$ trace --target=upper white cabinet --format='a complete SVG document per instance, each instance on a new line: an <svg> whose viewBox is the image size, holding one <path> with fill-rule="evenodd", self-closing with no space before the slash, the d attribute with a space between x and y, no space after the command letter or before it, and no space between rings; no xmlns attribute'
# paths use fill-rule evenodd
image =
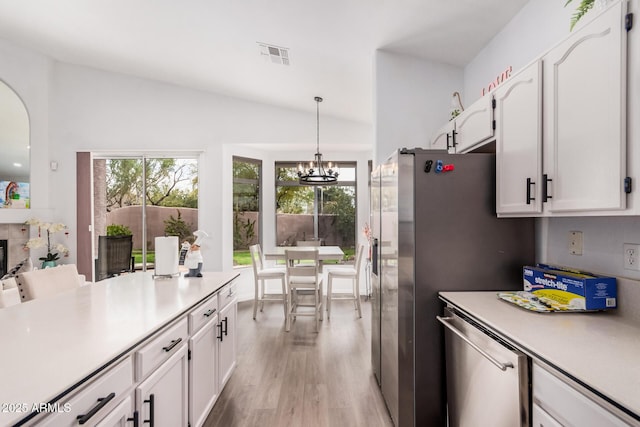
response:
<svg viewBox="0 0 640 427"><path fill-rule="evenodd" d="M496 106L496 171L497 185L496 210L499 216L610 215L625 213L627 197L626 129L627 33L625 26L626 1L619 1L593 18L540 58L507 80L494 91Z"/></svg>
<svg viewBox="0 0 640 427"><path fill-rule="evenodd" d="M483 142L490 140L494 135L494 129L495 123L493 119L493 96L486 95L464 110L455 120L455 128L453 142L456 153L465 153L475 148Z"/></svg>
<svg viewBox="0 0 640 427"><path fill-rule="evenodd" d="M625 24L626 2L622 1L615 4L571 35L563 42L543 56L543 111L544 169L546 192L541 195L548 205L544 208L553 213L625 209L626 199L624 180L626 176L626 34Z"/></svg>
<svg viewBox="0 0 640 427"><path fill-rule="evenodd" d="M431 149L444 149L452 153L454 152L452 144L452 139L454 135L455 127L455 121L451 119L446 125L441 128L432 136L430 146Z"/></svg>
<svg viewBox="0 0 640 427"><path fill-rule="evenodd" d="M491 140L494 135L494 129L495 123L493 119L493 97L490 95L486 95L467 108L459 115L437 131L431 138L430 149L445 149L450 153L465 153Z"/></svg>
<svg viewBox="0 0 640 427"><path fill-rule="evenodd" d="M541 184L542 174L542 87L541 83L542 63L539 59L511 77L494 91L494 97L496 105L495 116L497 125L496 134L496 198L498 214L533 214L542 212Z"/></svg>

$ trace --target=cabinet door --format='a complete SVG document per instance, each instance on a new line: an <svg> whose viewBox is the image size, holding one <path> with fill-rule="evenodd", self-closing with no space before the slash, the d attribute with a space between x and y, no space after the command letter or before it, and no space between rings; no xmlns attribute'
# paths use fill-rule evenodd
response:
<svg viewBox="0 0 640 427"><path fill-rule="evenodd" d="M219 391L224 387L235 367L236 359L236 328L237 306L237 302L235 300L222 310L220 312L218 325L217 338L219 341Z"/></svg>
<svg viewBox="0 0 640 427"><path fill-rule="evenodd" d="M445 125L441 128L432 136L429 148L432 149L436 149L447 150L452 153L456 151L453 150L453 132L455 128L455 121L452 120Z"/></svg>
<svg viewBox="0 0 640 427"><path fill-rule="evenodd" d="M498 214L530 214L542 212L541 189L542 161L541 83L542 61L536 61L505 82L495 90L494 97L496 104L495 114L496 122L496 176L497 186L496 209Z"/></svg>
<svg viewBox="0 0 640 427"><path fill-rule="evenodd" d="M535 402L532 406L532 427L564 427L554 419L539 406Z"/></svg>
<svg viewBox="0 0 640 427"><path fill-rule="evenodd" d="M487 141L494 135L493 108L493 101L492 96L487 95L477 101L462 112L455 120L454 140L455 152L460 153L466 152L476 147L482 142Z"/></svg>
<svg viewBox="0 0 640 427"><path fill-rule="evenodd" d="M136 399L141 425L149 424L158 427L165 427L187 426L188 412L187 402L188 398L187 381L187 344L182 344L180 348L166 361L161 365L144 381L136 389Z"/></svg>
<svg viewBox="0 0 640 427"><path fill-rule="evenodd" d="M98 423L97 422L96 427L120 427L135 426L135 419L138 415L134 410L133 400L131 396L128 396L105 417Z"/></svg>
<svg viewBox="0 0 640 427"><path fill-rule="evenodd" d="M544 170L548 177L548 208L550 212L579 211L583 210L622 209L627 205L623 186L626 173L626 33L623 27L625 2L619 2L585 25L543 57L544 105Z"/></svg>
<svg viewBox="0 0 640 427"><path fill-rule="evenodd" d="M218 395L218 378L217 374L218 358L218 341L216 336L218 319L216 315L212 319L189 340L191 355L189 363L189 413L190 425L194 427L202 425L216 400Z"/></svg>

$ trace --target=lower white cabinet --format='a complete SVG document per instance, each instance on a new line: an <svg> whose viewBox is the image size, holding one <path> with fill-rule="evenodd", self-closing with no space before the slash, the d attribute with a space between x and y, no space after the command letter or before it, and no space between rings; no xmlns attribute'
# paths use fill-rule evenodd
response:
<svg viewBox="0 0 640 427"><path fill-rule="evenodd" d="M215 402L219 394L217 369L218 363L218 340L217 335L218 316L214 315L199 331L192 335L189 341L190 354L189 367L189 419L192 427L198 427L202 425Z"/></svg>
<svg viewBox="0 0 640 427"><path fill-rule="evenodd" d="M60 410L50 414L43 419L39 426L57 427L87 425L92 426L100 419L109 415L113 405L124 397L130 391L133 384L133 368L131 357L126 358L107 370L101 375L93 380L67 400L58 403Z"/></svg>
<svg viewBox="0 0 640 427"><path fill-rule="evenodd" d="M113 409L109 414L96 424L96 427L125 427L127 426L132 427L138 425L139 421L139 416L137 411L134 411L134 400L132 396L127 396L124 400Z"/></svg>
<svg viewBox="0 0 640 427"><path fill-rule="evenodd" d="M140 418L140 425L147 425L157 427L170 427L187 426L188 414L188 408L187 371L188 367L187 350L187 345L183 343L173 354L170 358L162 364L142 382L136 388L136 405Z"/></svg>
<svg viewBox="0 0 640 427"><path fill-rule="evenodd" d="M533 417L532 422L535 427L554 427L558 426L567 427L624 427L632 425L624 421L610 410L605 408L606 402L587 390L580 387L567 378L561 379L560 374L555 374L534 362L532 375L533 395Z"/></svg>
<svg viewBox="0 0 640 427"><path fill-rule="evenodd" d="M235 299L225 307L220 310L218 323L219 357L219 361L218 370L220 389L225 385L234 370L236 362L236 335L237 303Z"/></svg>
<svg viewBox="0 0 640 427"><path fill-rule="evenodd" d="M532 427L561 427L563 426L559 423L538 405L533 403L532 408Z"/></svg>
<svg viewBox="0 0 640 427"><path fill-rule="evenodd" d="M102 427L135 427L140 426L163 427L198 427L202 426L236 365L236 328L237 308L236 285L232 283L225 286L216 294L211 295L189 313L154 333L152 337L141 342L127 355L56 405L61 409L57 413L42 414L32 425L58 427L83 425Z"/></svg>

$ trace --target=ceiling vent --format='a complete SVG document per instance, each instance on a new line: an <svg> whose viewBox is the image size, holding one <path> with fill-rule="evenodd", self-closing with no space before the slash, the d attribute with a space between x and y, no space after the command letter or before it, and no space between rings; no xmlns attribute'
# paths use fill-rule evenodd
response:
<svg viewBox="0 0 640 427"><path fill-rule="evenodd" d="M260 49L260 54L263 58L269 62L277 64L286 65L286 66L290 65L289 53L289 49L284 47L277 46L264 43L258 42Z"/></svg>

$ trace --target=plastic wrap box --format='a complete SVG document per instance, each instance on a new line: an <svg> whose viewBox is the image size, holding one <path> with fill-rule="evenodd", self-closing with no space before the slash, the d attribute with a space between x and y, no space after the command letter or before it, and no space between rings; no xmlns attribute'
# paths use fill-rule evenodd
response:
<svg viewBox="0 0 640 427"><path fill-rule="evenodd" d="M524 290L532 293L539 297L552 300L573 310L601 310L617 308L617 290L615 278L595 275L590 273L553 266L539 264L535 267L525 266L523 271Z"/></svg>

